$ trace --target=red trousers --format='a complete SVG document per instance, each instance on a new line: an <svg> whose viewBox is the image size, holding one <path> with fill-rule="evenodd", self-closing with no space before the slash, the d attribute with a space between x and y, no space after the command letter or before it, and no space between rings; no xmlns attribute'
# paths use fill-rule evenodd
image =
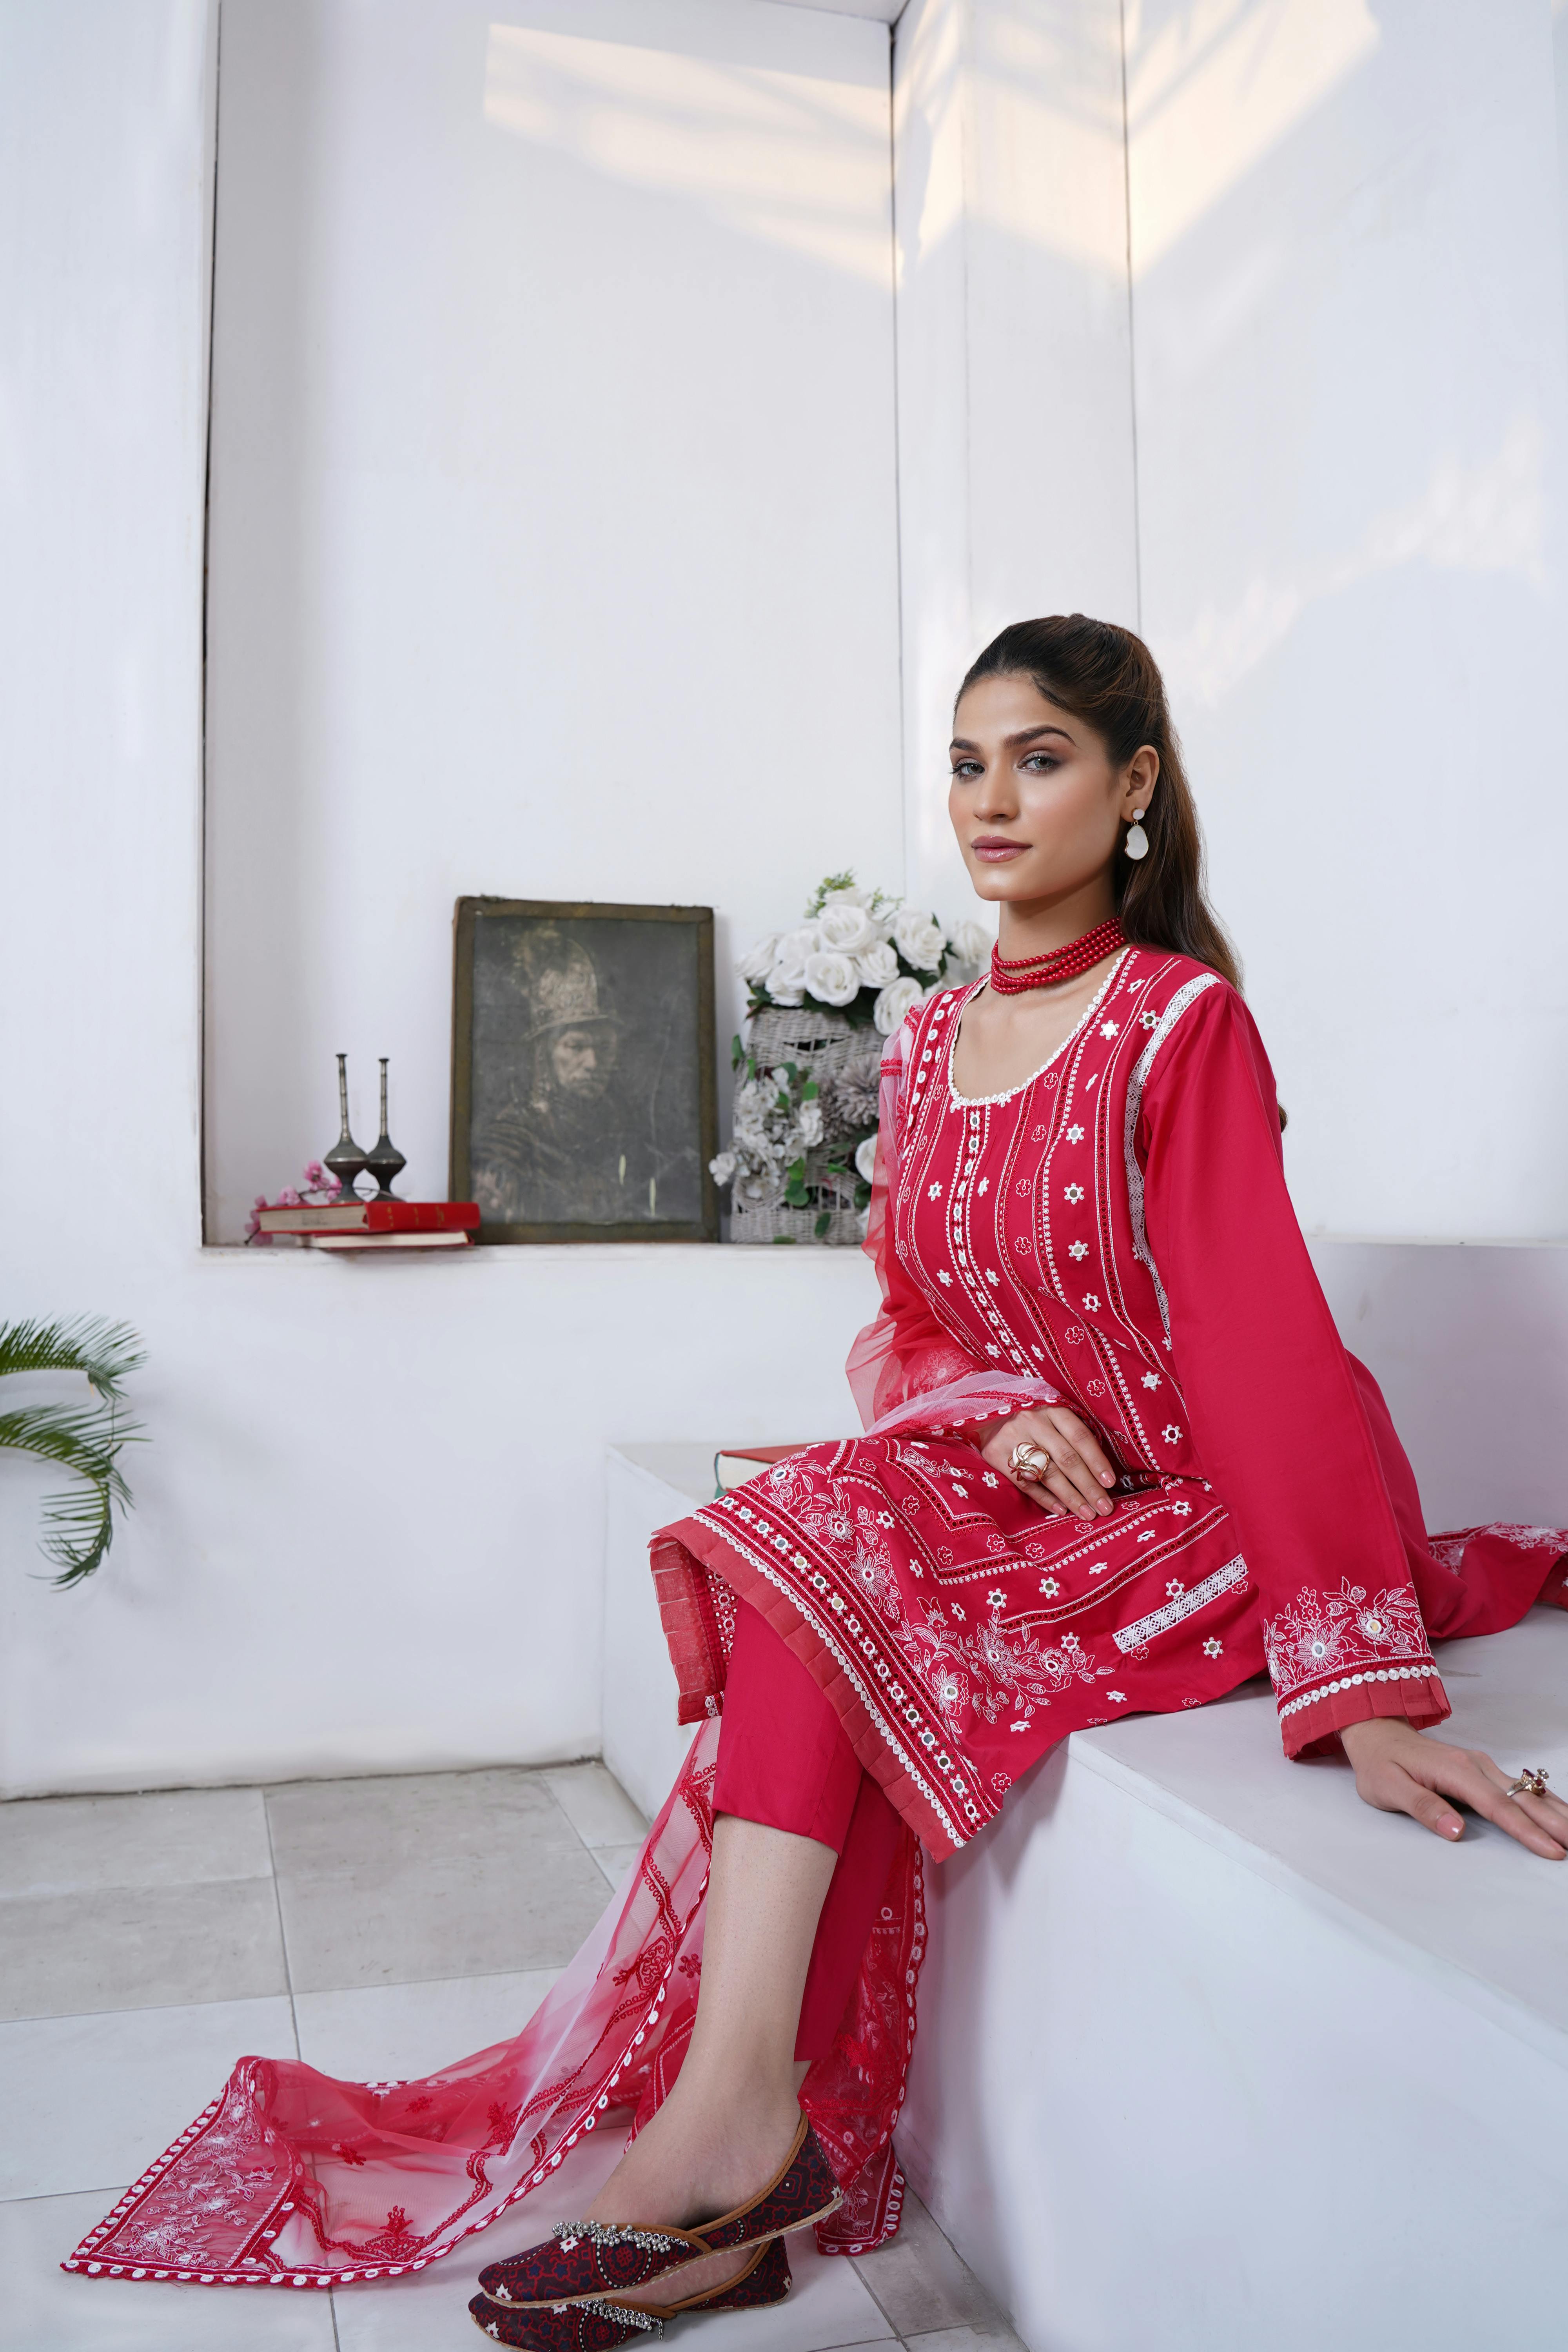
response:
<svg viewBox="0 0 1568 2352"><path fill-rule="evenodd" d="M816 1840L839 1855L820 1916L803 1998L795 2055L808 2061L826 2055L847 2005L895 1855L902 1824L878 1784L860 1766L832 1707L811 1675L756 1610L744 1604L738 1609L735 1641L725 1685L713 1803L715 1813L728 1813Z"/></svg>

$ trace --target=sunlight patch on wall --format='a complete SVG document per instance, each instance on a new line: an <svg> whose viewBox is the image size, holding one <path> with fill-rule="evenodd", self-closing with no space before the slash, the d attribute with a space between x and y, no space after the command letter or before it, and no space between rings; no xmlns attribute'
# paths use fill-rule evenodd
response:
<svg viewBox="0 0 1568 2352"><path fill-rule="evenodd" d="M1520 415L1511 425L1495 458L1468 468L1454 457L1444 459L1418 499L1374 517L1357 547L1286 582L1255 576L1239 600L1226 612L1206 605L1191 628L1162 643L1162 660L1173 699L1215 707L1287 637L1308 606L1344 592L1370 577L1419 561L1438 568L1514 573L1538 591L1548 587L1545 551L1544 434L1537 418Z"/></svg>
<svg viewBox="0 0 1568 2352"><path fill-rule="evenodd" d="M1127 268L1127 229L1118 22L1114 9L1031 8L1009 14L987 11L976 66L973 117L981 211L992 226L1120 279Z"/></svg>
<svg viewBox="0 0 1568 2352"><path fill-rule="evenodd" d="M695 200L721 224L884 288L889 283L887 89L496 23L489 28L483 113L497 129L564 154L622 184Z"/></svg>
<svg viewBox="0 0 1568 2352"><path fill-rule="evenodd" d="M1132 201L1132 275L1140 278L1376 48L1381 35L1365 0L1190 0L1149 30L1147 0L1129 0L1127 21L1129 176Z"/></svg>

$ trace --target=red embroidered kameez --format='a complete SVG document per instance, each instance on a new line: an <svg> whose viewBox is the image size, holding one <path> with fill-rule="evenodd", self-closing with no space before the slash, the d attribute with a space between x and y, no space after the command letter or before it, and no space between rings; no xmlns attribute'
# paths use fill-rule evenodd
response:
<svg viewBox="0 0 1568 2352"><path fill-rule="evenodd" d="M830 2252L863 2252L897 2228L900 2183L890 2144L909 2063L922 1933L920 1847L952 1854L994 1815L1017 1775L1065 1733L1136 1711L1200 1706L1268 1666L1288 1755L1375 1713L1433 1725L1449 1712L1428 1641L1511 1624L1539 1595L1561 1601L1568 1531L1500 1525L1427 1538L1412 1475L1372 1378L1343 1350L1315 1279L1286 1192L1272 1075L1243 1002L1216 974L1177 956L1136 948L1121 955L1077 1031L1026 1087L973 1103L953 1089L951 1049L970 990L920 1005L888 1052L869 1237L885 1299L848 1368L868 1433L797 1454L655 1538L655 1570L687 1719L719 1717L740 1604L756 1610L811 1674L860 1762L903 1819L858 1982L830 2050L811 2066L802 2099L848 2192L819 2237ZM647 2118L675 2075L695 2013L719 1722L706 1721L629 1884L521 2035L416 2083L341 2084L297 2063L243 2059L222 2094L89 2234L65 2267L110 2276L322 2287L423 2270L547 2179L589 2132ZM1110 1517L1048 1517L986 1465L966 1433L992 1417L1057 1400L1089 1422L1122 1474Z"/></svg>
<svg viewBox="0 0 1568 2352"><path fill-rule="evenodd" d="M857 1344L848 1368L868 1434L790 1457L668 1532L655 1549L667 1628L689 1713L718 1704L731 1599L757 1607L831 1696L860 1760L936 1856L955 1852L994 1816L1018 1774L1066 1733L1133 1712L1201 1706L1265 1668L1272 1675L1287 1755L1310 1751L1347 1723L1383 1714L1432 1726L1449 1712L1427 1637L1484 1633L1516 1622L1554 1574L1568 1531L1497 1526L1427 1539L1412 1475L1372 1376L1343 1349L1309 1260L1284 1181L1277 1097L1262 1044L1241 997L1215 973L1180 956L1134 948L1121 957L1074 1034L1026 1086L978 1101L960 1097L952 1078L952 1042L973 989L942 993L916 1009L885 1060L880 1150L868 1237L885 1295L882 1313ZM1060 1402L1085 1418L1123 1475L1110 1518L1047 1517L980 1458L965 1430L1029 1404Z"/></svg>

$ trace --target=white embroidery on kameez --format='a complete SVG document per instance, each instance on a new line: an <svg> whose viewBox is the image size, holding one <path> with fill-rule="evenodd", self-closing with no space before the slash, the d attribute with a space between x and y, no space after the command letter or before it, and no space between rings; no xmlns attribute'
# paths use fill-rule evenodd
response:
<svg viewBox="0 0 1568 2352"><path fill-rule="evenodd" d="M1158 1019L1129 1082L1124 1119L1124 1150L1134 1257L1145 1265L1152 1278L1164 1329L1166 1345L1170 1345L1171 1328L1167 1297L1150 1252L1145 1227L1143 1176L1134 1149L1135 1131L1144 1087L1158 1049L1185 1009L1208 988L1219 984L1219 975L1201 972L1177 990Z"/></svg>
<svg viewBox="0 0 1568 2352"><path fill-rule="evenodd" d="M1115 1645L1126 1654L1142 1647L1151 1638L1171 1629L1223 1593L1244 1581L1247 1572L1245 1559L1238 1555L1197 1584L1170 1599L1163 1606L1114 1633Z"/></svg>

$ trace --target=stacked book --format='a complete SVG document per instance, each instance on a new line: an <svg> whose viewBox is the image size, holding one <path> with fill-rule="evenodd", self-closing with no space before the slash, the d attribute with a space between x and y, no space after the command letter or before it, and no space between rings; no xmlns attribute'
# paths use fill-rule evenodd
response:
<svg viewBox="0 0 1568 2352"><path fill-rule="evenodd" d="M324 1203L260 1208L256 1215L260 1234L287 1237L311 1248L339 1253L466 1247L481 1220L476 1202L416 1202L398 1200L353 1199Z"/></svg>

